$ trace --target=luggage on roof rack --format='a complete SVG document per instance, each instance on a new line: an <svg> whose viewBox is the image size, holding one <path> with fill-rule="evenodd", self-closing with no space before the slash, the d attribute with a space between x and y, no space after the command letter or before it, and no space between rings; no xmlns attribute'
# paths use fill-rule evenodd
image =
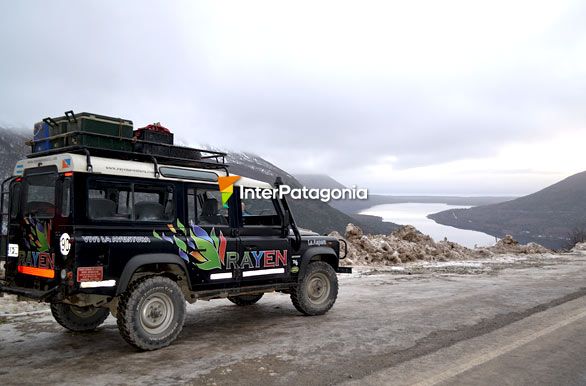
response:
<svg viewBox="0 0 586 386"><path fill-rule="evenodd" d="M71 110L66 112L64 116L55 118L46 118L35 124L32 146L32 152L35 153L72 146L85 146L99 148L106 148L114 150L132 151L133 123L129 120L84 112L76 114Z"/></svg>
<svg viewBox="0 0 586 386"><path fill-rule="evenodd" d="M134 152L156 156L160 156L172 158L190 159L197 160L201 159L202 155L199 149L163 144L159 144L151 142L141 141L136 141L134 144Z"/></svg>
<svg viewBox="0 0 586 386"><path fill-rule="evenodd" d="M159 123L154 123L134 131L134 145L133 149L135 152L148 154L157 156L183 158L186 159L201 159L201 150L191 148L173 145L174 141L174 137L170 130L164 127Z"/></svg>
<svg viewBox="0 0 586 386"><path fill-rule="evenodd" d="M168 129L164 127L158 122L157 122L138 129L134 131L134 138L138 140L158 143L162 143L172 145L174 142L174 136L172 132Z"/></svg>
<svg viewBox="0 0 586 386"><path fill-rule="evenodd" d="M225 153L214 151L173 145L172 133L158 123L150 125L133 132L132 127L132 121L86 113L75 114L69 110L64 117L54 118L47 118L35 125L34 138L29 143L32 147L32 153L29 158L67 152L75 152L84 154L131 160L152 161L170 164L197 167L226 169ZM156 137L161 134L166 137ZM171 139L169 143L169 133Z"/></svg>

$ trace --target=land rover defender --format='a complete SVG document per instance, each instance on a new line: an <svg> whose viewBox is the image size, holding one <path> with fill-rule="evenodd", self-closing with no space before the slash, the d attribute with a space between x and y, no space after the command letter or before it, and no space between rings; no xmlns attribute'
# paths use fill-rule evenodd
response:
<svg viewBox="0 0 586 386"><path fill-rule="evenodd" d="M50 303L52 314L58 323L71 331L93 331L111 314L115 317L122 337L130 344L142 350L154 350L168 345L176 339L183 327L187 302L225 298L240 306L252 305L261 299L264 293L276 291L289 294L295 308L306 315L322 315L334 305L338 291L337 273L351 271L339 265L346 246L335 238L298 230L286 199L242 199L241 189L272 189L271 184L247 178L232 176L222 154L198 149L198 160L76 145L36 152L16 163L13 175L2 183L2 225L4 234L1 257L5 264L5 277L0 278L0 291Z"/></svg>

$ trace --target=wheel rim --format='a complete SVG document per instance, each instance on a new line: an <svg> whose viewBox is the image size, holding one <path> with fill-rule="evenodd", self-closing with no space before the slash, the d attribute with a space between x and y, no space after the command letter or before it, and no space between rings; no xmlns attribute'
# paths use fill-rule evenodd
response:
<svg viewBox="0 0 586 386"><path fill-rule="evenodd" d="M172 322L174 315L174 307L170 297L166 294L162 293L156 293L147 297L142 303L140 310L140 321L141 325L146 332L150 334L155 335L162 333L168 329Z"/></svg>
<svg viewBox="0 0 586 386"><path fill-rule="evenodd" d="M92 317L93 316L98 312L98 308L94 307L80 307L71 305L70 308L71 312L78 317L83 319Z"/></svg>
<svg viewBox="0 0 586 386"><path fill-rule="evenodd" d="M330 283L326 275L318 272L310 277L307 283L308 297L311 302L315 304L320 304L324 302L329 296L330 290Z"/></svg>

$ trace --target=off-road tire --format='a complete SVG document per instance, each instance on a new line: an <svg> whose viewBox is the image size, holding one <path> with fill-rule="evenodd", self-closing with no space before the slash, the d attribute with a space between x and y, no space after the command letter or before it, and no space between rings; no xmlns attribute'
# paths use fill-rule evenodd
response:
<svg viewBox="0 0 586 386"><path fill-rule="evenodd" d="M52 303L50 307L54 319L62 326L69 330L76 332L87 332L92 331L102 324L109 315L109 311L107 308L91 307L79 307L64 303Z"/></svg>
<svg viewBox="0 0 586 386"><path fill-rule="evenodd" d="M161 276L148 276L131 283L129 287L120 297L117 312L117 323L119 331L126 342L135 347L142 350L155 350L169 345L175 340L182 330L186 313L186 303L182 292L178 284L169 278Z"/></svg>
<svg viewBox="0 0 586 386"><path fill-rule="evenodd" d="M312 316L325 314L334 304L336 300L338 292L338 283L336 273L330 264L320 261L315 261L308 265L304 275L299 280L298 285L291 290L291 299L293 304L297 310L306 315Z"/></svg>
<svg viewBox="0 0 586 386"><path fill-rule="evenodd" d="M245 306L252 305L256 303L262 298L264 294L260 293L262 294L245 295L233 296L229 296L228 299L231 302L239 306Z"/></svg>

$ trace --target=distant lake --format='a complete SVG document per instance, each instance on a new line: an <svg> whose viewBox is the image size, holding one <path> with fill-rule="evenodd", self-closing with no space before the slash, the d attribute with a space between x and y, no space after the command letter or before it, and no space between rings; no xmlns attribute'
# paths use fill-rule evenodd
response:
<svg viewBox="0 0 586 386"><path fill-rule="evenodd" d="M440 203L399 203L397 204L387 204L375 206L360 212L360 214L379 216L385 221L391 222L402 225L412 225L417 228L421 232L430 236L436 241L443 240L445 236L450 241L456 242L467 247L473 248L475 245L480 246L489 246L495 244L495 237L481 232L460 229L449 226L438 224L433 220L426 217L427 215L450 209L467 208L471 206L463 206L451 205Z"/></svg>

